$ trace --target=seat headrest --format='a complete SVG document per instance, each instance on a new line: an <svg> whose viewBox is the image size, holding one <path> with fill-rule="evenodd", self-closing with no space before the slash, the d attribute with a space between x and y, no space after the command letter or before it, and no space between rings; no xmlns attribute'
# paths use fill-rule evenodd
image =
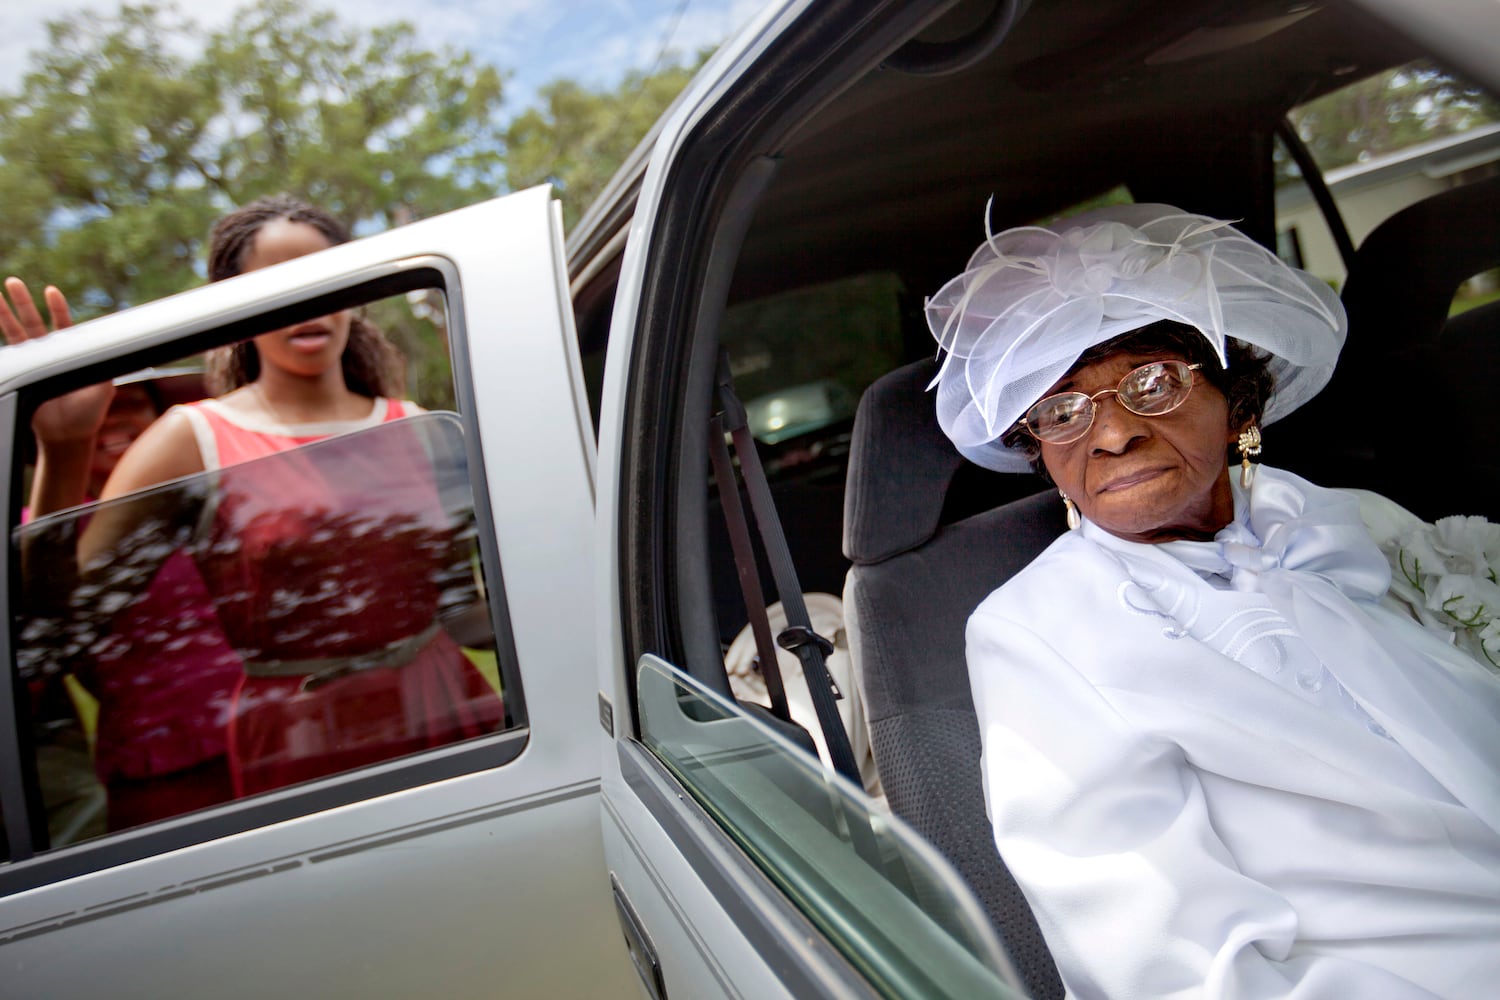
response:
<svg viewBox="0 0 1500 1000"><path fill-rule="evenodd" d="M949 483L964 461L937 425L934 397L925 389L937 373L937 362L925 359L887 373L868 388L860 401L853 430L844 509L844 554L856 564L876 563L927 542L938 528Z"/></svg>
<svg viewBox="0 0 1500 1000"><path fill-rule="evenodd" d="M1456 287L1471 276L1500 265L1500 225L1496 225L1496 205L1500 203L1500 177L1492 177L1438 194L1406 207L1377 226L1361 245L1354 258L1342 296L1350 321L1350 346L1361 355L1371 348L1407 345L1414 340L1434 340L1442 328Z"/></svg>

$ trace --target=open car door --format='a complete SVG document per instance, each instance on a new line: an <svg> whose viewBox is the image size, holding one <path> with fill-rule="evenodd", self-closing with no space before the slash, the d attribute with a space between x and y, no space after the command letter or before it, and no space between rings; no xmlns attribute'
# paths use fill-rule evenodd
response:
<svg viewBox="0 0 1500 1000"><path fill-rule="evenodd" d="M753 158L721 176L727 149L758 128L770 94L843 46L860 47L866 5L768 5L740 35L717 52L665 119L644 174L619 269L601 411L598 537L604 843L617 906L637 969L651 997L1001 997L1022 995L1002 948L969 889L925 841L796 742L795 728L772 729L734 698L724 668L725 618L712 610L710 482L710 440L723 432L710 413L716 372L772 366L767 340L720 365L721 321L743 230L755 213L755 197L776 167L771 157ZM808 385L782 393L746 390L749 425L765 432L834 434L843 404L815 372L786 378ZM893 47L915 14L897 10L888 29Z"/></svg>
<svg viewBox="0 0 1500 1000"><path fill-rule="evenodd" d="M6 996L83 996L107 982L113 996L608 996L634 989L600 851L597 750L581 736L593 722L594 646L586 608L592 580L593 446L563 277L559 215L547 189L534 189L116 314L0 353L0 434L14 443L6 490L6 630L0 651L13 682L0 687L0 976ZM21 524L32 411L60 393L351 307L408 345L411 405L380 401L362 430L210 472ZM77 537L112 522L126 525L104 561L76 570Z"/></svg>
<svg viewBox="0 0 1500 1000"><path fill-rule="evenodd" d="M723 483L710 470L711 414L722 352L756 423L769 473L806 592L838 595L849 434L827 379L852 392L935 351L922 300L952 277L982 234L1120 201L1164 202L1245 224L1267 246L1277 234L1275 136L1298 103L1431 57L1493 85L1494 5L1461 0L1426 3L1233 4L789 0L768 5L709 61L663 122L645 168L610 188L634 215L620 260L579 271L619 274L613 302L600 431L601 693L606 854L636 965L654 996L1003 996L1012 981L965 888L903 826L744 711L724 667L747 622L735 577L755 579L722 538ZM990 849L979 770L979 733L962 660L946 657L941 678L924 659L889 666L869 705L886 738L876 752L894 807L915 822L973 829L980 849L948 854L993 901L1006 874ZM1042 489L1035 477L990 475L974 466L935 473L912 462L877 485L899 509L870 547L871 562L914 549L941 530ZM1333 415L1302 435L1319 479L1336 444L1358 454L1358 474L1330 486L1427 479L1408 463L1435 448L1405 410L1370 403L1371 378L1355 378ZM1493 271L1492 255L1432 286L1429 353L1456 401L1490 401L1491 351L1475 316L1464 338L1439 336L1458 282ZM1456 257L1451 225L1405 229L1373 282L1376 317L1409 292L1407 263ZM1480 469L1493 406L1451 420L1479 436L1434 470ZM1493 158L1479 146L1448 150L1435 177L1493 176ZM1398 323L1386 350L1366 354L1372 375L1404 371L1415 328ZM614 203L579 225L601 257L623 232ZM1493 245L1492 201L1448 213L1472 221L1477 249ZM1016 962L1063 993L1050 957L1016 945ZM874 623L938 643L916 600L911 614ZM911 573L910 591L952 597L935 561ZM920 712L969 724L974 737L902 726ZM940 480L930 507L913 514L906 472ZM1352 327L1345 357L1372 344ZM945 792L963 811L925 807ZM1410 437L1373 433L1375 416Z"/></svg>

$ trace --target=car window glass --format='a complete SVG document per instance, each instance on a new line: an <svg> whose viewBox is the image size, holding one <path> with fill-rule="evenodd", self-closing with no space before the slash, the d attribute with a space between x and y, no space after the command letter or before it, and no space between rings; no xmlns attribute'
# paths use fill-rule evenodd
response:
<svg viewBox="0 0 1500 1000"><path fill-rule="evenodd" d="M192 419L209 471L148 489L30 520L13 530L12 554L23 567L13 645L23 698L18 713L45 820L46 840L34 833L35 849L53 848L494 733L523 718L518 693L503 681L478 547L471 475L448 367L442 291L425 290L367 307L405 348L413 400L374 400L369 417L288 436L208 403ZM115 540L81 570L75 557L80 539L91 530ZM277 441L262 458L249 455L262 439Z"/></svg>
<svg viewBox="0 0 1500 1000"><path fill-rule="evenodd" d="M820 284L737 304L726 311L720 338L729 355L737 393L745 403L752 433L764 444L778 446L801 438L807 448L832 441L826 431L846 430L860 394L875 379L902 360L901 311L902 284L896 275L881 272ZM793 464L802 456L787 452L776 465Z"/></svg>
<svg viewBox="0 0 1500 1000"><path fill-rule="evenodd" d="M1415 62L1364 78L1291 109L1287 119L1321 171L1355 248L1383 221L1409 205L1441 192L1500 174L1500 105L1482 90L1425 62ZM1284 147L1278 142L1276 156L1277 251L1285 260L1312 272L1337 287L1342 285L1346 272L1329 229L1309 189ZM1483 292L1488 278L1459 291L1460 299Z"/></svg>
<svg viewBox="0 0 1500 1000"><path fill-rule="evenodd" d="M1450 311L1450 316L1457 316L1493 303L1500 300L1500 269L1491 269L1472 276L1459 288Z"/></svg>
<svg viewBox="0 0 1500 1000"><path fill-rule="evenodd" d="M1126 185L1118 185L1099 194L1077 202L1062 210L1035 221L1037 225L1047 226L1062 219L1066 219L1087 211L1091 211L1115 205L1132 203L1135 199Z"/></svg>
<svg viewBox="0 0 1500 1000"><path fill-rule="evenodd" d="M779 510L797 510L797 516L782 521L803 591L837 595L849 564L839 549L838 537L853 418L860 395L873 380L903 361L903 282L891 272L874 272L741 302L728 308L721 329L737 395L743 403L774 502ZM727 649L746 625L747 615L716 484L710 486L709 519L712 590L721 645ZM765 592L775 592L767 568L762 566Z"/></svg>
<svg viewBox="0 0 1500 1000"><path fill-rule="evenodd" d="M901 821L869 809L869 801L818 768L813 761L732 704L661 660L646 656L638 669L642 739L669 767L686 788L882 995L938 997L1017 997L1008 961L983 915L951 869Z"/></svg>

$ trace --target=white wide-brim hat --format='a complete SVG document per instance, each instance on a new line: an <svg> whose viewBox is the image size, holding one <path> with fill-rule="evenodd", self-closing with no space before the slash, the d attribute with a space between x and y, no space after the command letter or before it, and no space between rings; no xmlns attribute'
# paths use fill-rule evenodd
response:
<svg viewBox="0 0 1500 1000"><path fill-rule="evenodd" d="M936 381L939 424L966 459L1002 473L1031 468L1023 452L1005 447L999 440L1088 348L1161 320L1171 320L1198 329L1226 365L1226 341L1231 337L1267 352L1274 386L1261 423L1270 423L1301 406L1327 384L1344 341L1348 321L1338 297L1325 282L1284 262L1226 222L1159 204L1126 204L1095 210L1045 226L1018 227L989 236L972 256L966 269L927 301L925 316L945 358Z"/></svg>

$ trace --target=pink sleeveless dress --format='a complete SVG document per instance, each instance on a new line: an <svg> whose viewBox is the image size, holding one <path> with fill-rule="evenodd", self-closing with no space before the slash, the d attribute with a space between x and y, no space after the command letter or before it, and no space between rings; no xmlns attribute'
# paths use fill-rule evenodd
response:
<svg viewBox="0 0 1500 1000"><path fill-rule="evenodd" d="M495 731L504 721L503 701L437 622L444 572L452 573L452 521L440 507L432 465L418 433L400 425L372 431L421 410L412 404L378 398L366 419L311 425L259 425L209 399L186 407L207 470L220 470L195 556L226 637L245 665L233 697L227 733L230 771L236 794L252 794Z"/></svg>

